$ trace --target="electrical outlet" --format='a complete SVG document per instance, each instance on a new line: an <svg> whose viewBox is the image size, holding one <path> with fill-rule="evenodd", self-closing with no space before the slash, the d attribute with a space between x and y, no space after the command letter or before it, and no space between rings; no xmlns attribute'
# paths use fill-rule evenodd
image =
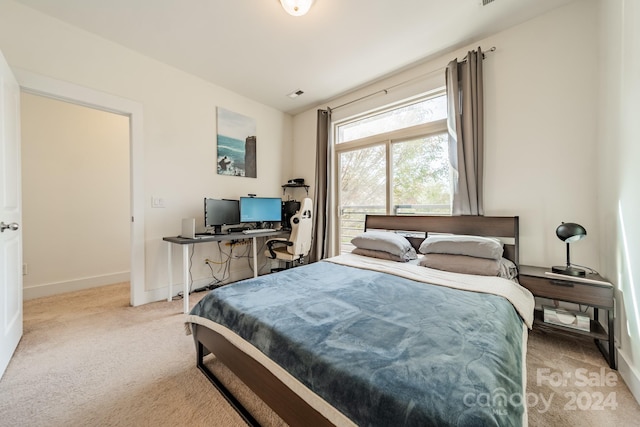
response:
<svg viewBox="0 0 640 427"><path fill-rule="evenodd" d="M27 263L23 263L22 270L23 277L24 275L25 277L28 273L28 268Z"/></svg>

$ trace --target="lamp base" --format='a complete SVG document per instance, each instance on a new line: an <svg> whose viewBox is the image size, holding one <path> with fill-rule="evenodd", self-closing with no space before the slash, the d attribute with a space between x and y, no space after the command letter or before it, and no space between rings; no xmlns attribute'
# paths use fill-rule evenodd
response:
<svg viewBox="0 0 640 427"><path fill-rule="evenodd" d="M552 268L552 272L554 273L577 277L583 277L586 275L585 270L584 270L570 266L553 266Z"/></svg>

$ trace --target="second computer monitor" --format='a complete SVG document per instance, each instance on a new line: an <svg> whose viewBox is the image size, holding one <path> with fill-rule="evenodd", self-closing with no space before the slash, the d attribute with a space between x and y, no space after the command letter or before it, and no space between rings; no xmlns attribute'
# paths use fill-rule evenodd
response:
<svg viewBox="0 0 640 427"><path fill-rule="evenodd" d="M282 201L280 198L262 197L240 197L240 222L245 223L253 222L257 223L270 222L279 222L282 218Z"/></svg>
<svg viewBox="0 0 640 427"><path fill-rule="evenodd" d="M240 224L239 205L238 200L204 198L204 208L205 228L214 228L214 234L221 234L221 228L223 225Z"/></svg>

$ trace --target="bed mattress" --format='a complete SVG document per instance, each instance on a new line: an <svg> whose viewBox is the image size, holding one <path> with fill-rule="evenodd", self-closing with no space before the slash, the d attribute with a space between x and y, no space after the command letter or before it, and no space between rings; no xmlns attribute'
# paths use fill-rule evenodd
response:
<svg viewBox="0 0 640 427"><path fill-rule="evenodd" d="M506 279L441 272L418 266L351 255L342 256L241 282L211 291L194 308L186 321L229 331L254 351L263 355L324 402L355 424L372 426L485 425L514 426L526 425L525 384L526 329L532 325L533 298L527 290Z"/></svg>

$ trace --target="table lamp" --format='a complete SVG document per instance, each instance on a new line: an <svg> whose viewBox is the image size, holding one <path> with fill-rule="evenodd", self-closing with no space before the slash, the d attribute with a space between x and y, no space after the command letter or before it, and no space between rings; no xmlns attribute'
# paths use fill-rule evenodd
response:
<svg viewBox="0 0 640 427"><path fill-rule="evenodd" d="M566 266L552 266L552 272L572 276L585 276L585 271L581 269L571 266L570 257L570 243L580 240L587 235L586 229L580 225L575 223L563 223L557 227L556 234L558 238L566 243L566 254L567 252Z"/></svg>

